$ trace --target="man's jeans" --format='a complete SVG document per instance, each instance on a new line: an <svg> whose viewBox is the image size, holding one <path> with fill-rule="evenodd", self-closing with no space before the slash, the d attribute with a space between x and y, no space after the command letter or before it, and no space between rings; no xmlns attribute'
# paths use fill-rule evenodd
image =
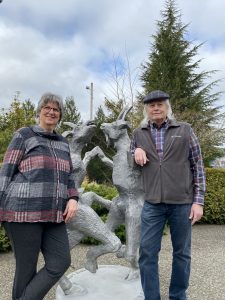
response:
<svg viewBox="0 0 225 300"><path fill-rule="evenodd" d="M191 221L189 217L191 209L191 204L166 204L162 203L156 204L151 204L145 200L141 218L141 231L140 254L139 264L140 268L142 286L145 296L145 300L160 300L160 289L158 269L158 258L161 247L161 242L164 226L168 222L170 228L171 238L173 249L173 255L172 272L169 290L169 300L186 300L186 292L189 282L191 258Z"/></svg>

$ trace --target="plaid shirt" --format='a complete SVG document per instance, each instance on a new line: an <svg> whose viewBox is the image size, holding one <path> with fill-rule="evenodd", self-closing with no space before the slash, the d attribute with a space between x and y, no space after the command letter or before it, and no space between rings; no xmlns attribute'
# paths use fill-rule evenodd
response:
<svg viewBox="0 0 225 300"><path fill-rule="evenodd" d="M193 203L204 205L204 193L206 188L204 168L202 158L200 146L197 138L193 131L192 127L190 130L190 138L189 145L190 143L189 153L189 157L191 170L193 174L194 192L194 198ZM168 130L168 120L166 120L158 129L157 125L151 122L150 121L148 125L151 136L156 147L157 152L159 156L160 161L164 160L163 159L163 150L166 131ZM130 149L133 156L135 151L137 147L136 143L134 139L132 139Z"/></svg>
<svg viewBox="0 0 225 300"><path fill-rule="evenodd" d="M78 193L75 186L72 174L72 165L70 155L69 146L67 140L55 132L51 133L46 132L40 126L32 126L18 130L14 135L5 155L3 163L0 172L0 221L19 222L56 222L58 223L63 221L63 212L67 202L69 198L78 199Z"/></svg>

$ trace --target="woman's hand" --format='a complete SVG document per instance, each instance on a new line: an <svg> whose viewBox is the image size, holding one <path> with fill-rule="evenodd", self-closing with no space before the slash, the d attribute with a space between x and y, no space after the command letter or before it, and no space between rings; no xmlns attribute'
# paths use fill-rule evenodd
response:
<svg viewBox="0 0 225 300"><path fill-rule="evenodd" d="M66 208L63 214L65 223L67 223L76 215L78 208L78 201L74 199L69 199L67 203Z"/></svg>

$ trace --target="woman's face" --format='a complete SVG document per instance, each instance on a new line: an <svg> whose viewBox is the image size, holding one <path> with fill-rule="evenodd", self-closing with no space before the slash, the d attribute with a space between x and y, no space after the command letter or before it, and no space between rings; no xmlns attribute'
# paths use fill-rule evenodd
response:
<svg viewBox="0 0 225 300"><path fill-rule="evenodd" d="M61 114L58 104L53 102L49 102L44 106L43 106L40 112L39 119L39 125L43 128L49 131L50 129L50 131L54 130L58 123L60 119L60 114Z"/></svg>

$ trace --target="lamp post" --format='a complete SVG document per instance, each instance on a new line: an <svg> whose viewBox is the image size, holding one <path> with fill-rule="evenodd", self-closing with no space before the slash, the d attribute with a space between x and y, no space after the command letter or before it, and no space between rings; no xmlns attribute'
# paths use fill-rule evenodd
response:
<svg viewBox="0 0 225 300"><path fill-rule="evenodd" d="M90 90L90 120L94 119L93 118L93 83L91 83L90 86L86 86L86 89L89 90Z"/></svg>

